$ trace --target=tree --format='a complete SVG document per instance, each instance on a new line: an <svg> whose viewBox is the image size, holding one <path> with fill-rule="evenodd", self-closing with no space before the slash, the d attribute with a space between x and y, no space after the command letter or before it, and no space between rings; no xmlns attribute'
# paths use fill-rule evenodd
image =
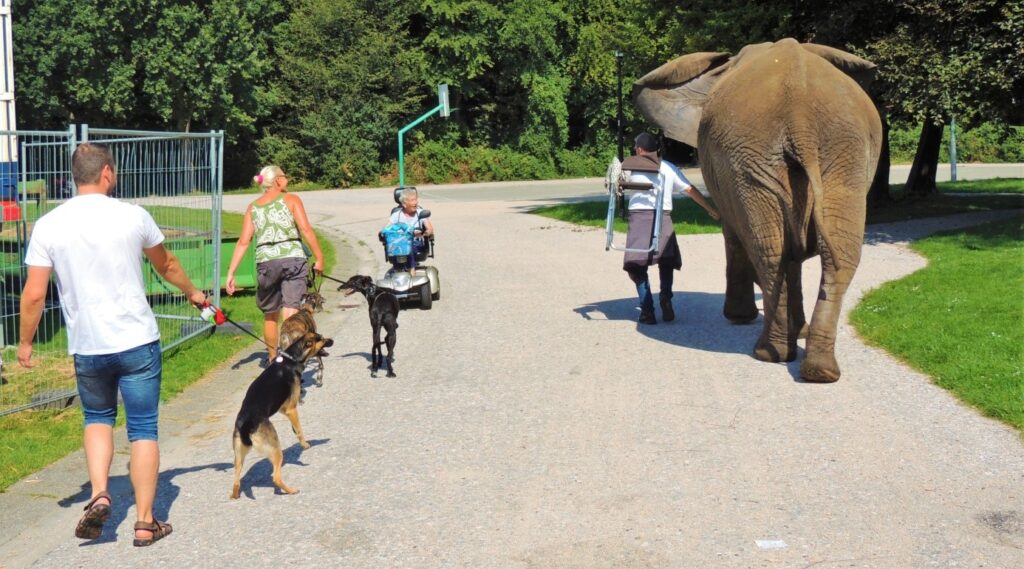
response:
<svg viewBox="0 0 1024 569"><path fill-rule="evenodd" d="M288 19L275 30L279 72L273 79L274 95L280 103L273 124L268 125L260 144L260 155L264 160L279 163L289 172L332 185L346 186L373 181L380 173L380 164L394 155L392 140L404 120L421 110L423 101L431 92L423 80L425 64L422 52L414 44L408 31L415 3L405 0L297 0Z"/></svg>
<svg viewBox="0 0 1024 569"><path fill-rule="evenodd" d="M564 41L569 23L562 1L538 2L527 0L423 0L422 7L425 23L424 48L430 56L429 76L449 83L458 94L457 106L461 109L459 120L467 141L497 146L509 144L549 162L567 144L569 113L567 103L572 82L566 74Z"/></svg>
<svg viewBox="0 0 1024 569"><path fill-rule="evenodd" d="M34 127L62 127L68 122L85 122L109 126L172 128L178 130L226 128L229 140L254 131L257 120L269 113L268 78L274 65L269 56L269 34L258 29L260 24L272 23L285 11L283 0L211 0L199 2L156 0L144 4L127 0L49 0L21 3L15 23L17 82L21 123Z"/></svg>
<svg viewBox="0 0 1024 569"><path fill-rule="evenodd" d="M124 30L135 30L144 16L135 3L125 0L102 2L95 0L31 0L18 3L13 22L15 80L20 124L30 128L65 128L68 122L87 122L108 125L126 124L138 105L138 93L135 86L137 71L132 52L131 38Z"/></svg>
<svg viewBox="0 0 1024 569"><path fill-rule="evenodd" d="M969 126L983 120L1001 120L1017 111L1024 78L1024 52L1020 39L1024 32L1024 9L1019 1L997 0L898 0L895 4L898 11L897 24L890 32L867 44L864 50L866 56L879 65L885 100L889 102L891 116L921 123L922 131L917 153L906 186L908 195L925 196L935 191L935 177L943 125L955 116L958 123Z"/></svg>

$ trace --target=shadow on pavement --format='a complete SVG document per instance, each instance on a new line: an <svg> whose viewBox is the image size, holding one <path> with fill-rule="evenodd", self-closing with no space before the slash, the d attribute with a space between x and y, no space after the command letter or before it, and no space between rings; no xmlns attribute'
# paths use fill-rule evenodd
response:
<svg viewBox="0 0 1024 569"><path fill-rule="evenodd" d="M118 541L118 529L127 517L129 510L134 509L134 496L129 477L124 475L110 477L108 484L108 491L112 497L111 516L104 525L103 532L98 539L80 542L82 547ZM178 476L208 469L227 470L232 468L232 463L215 463L198 466L166 470L159 474L157 495L153 507L155 519L167 520L172 505L180 493L180 488L172 481ZM58 504L65 508L87 503L92 493L91 484L86 482L78 493L60 500ZM68 534L72 535L74 527L68 527ZM134 528L134 520L130 523Z"/></svg>
<svg viewBox="0 0 1024 569"><path fill-rule="evenodd" d="M654 325L637 325L637 331L650 338L674 345L706 351L725 353L750 354L761 332L763 321L761 317L746 325L731 324L721 313L725 294L694 292L675 292L673 298L676 319L671 322L662 322L660 309L656 308L658 323ZM638 303L635 297L587 303L573 310L588 321L629 321L635 323L639 315Z"/></svg>
<svg viewBox="0 0 1024 569"><path fill-rule="evenodd" d="M261 457L242 477L240 481L241 491L248 499L255 499L252 491L253 487L270 487L275 488L275 495L281 492L273 485L272 478L273 469L269 460ZM283 450L284 460L284 465L307 466L298 459L304 450L297 442ZM311 448L328 443L330 439L307 440ZM226 479L225 487L225 497L230 493L231 479ZM287 482L287 471L282 467L282 477ZM233 472L233 464L228 464L226 470ZM290 436L285 433L279 431L279 437ZM250 456L260 457L256 452L250 452ZM255 485L254 481L262 482Z"/></svg>
<svg viewBox="0 0 1024 569"><path fill-rule="evenodd" d="M762 314L751 323L739 325L730 323L721 313L725 295L691 292L675 292L673 301L676 317L674 321L666 323L661 320L661 310L656 308L658 323L654 325L637 325L637 331L650 338L674 345L712 352L751 355L762 330L763 320ZM586 304L573 310L588 321L624 321L636 322L639 312L637 299L631 297ZM796 360L784 364L794 381L811 385L828 385L806 382L800 378L800 368L806 351L801 339ZM761 296L758 292L755 299L760 306Z"/></svg>
<svg viewBox="0 0 1024 569"><path fill-rule="evenodd" d="M235 370L239 369L244 365L250 362L257 361L261 361L267 356L267 352L265 349L254 352L232 365L231 369Z"/></svg>

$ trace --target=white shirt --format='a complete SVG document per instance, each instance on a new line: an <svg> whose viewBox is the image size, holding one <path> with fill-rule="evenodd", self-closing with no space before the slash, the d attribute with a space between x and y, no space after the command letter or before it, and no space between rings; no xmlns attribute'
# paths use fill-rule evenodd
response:
<svg viewBox="0 0 1024 569"><path fill-rule="evenodd" d="M46 214L35 223L25 259L26 265L53 268L68 336L68 350L70 354L90 355L116 353L159 340L159 329L145 293L142 274L143 250L160 244L164 236L148 212L141 207L98 194L88 194L75 197Z"/></svg>
<svg viewBox="0 0 1024 569"><path fill-rule="evenodd" d="M660 188L664 188L662 211L669 213L672 209L672 198L673 192L681 192L692 186L680 170L668 161L662 160L659 169L659 173L635 171L630 173L630 182L652 183L654 187L650 192L632 192L630 197L628 210L655 210L657 192Z"/></svg>
<svg viewBox="0 0 1024 569"><path fill-rule="evenodd" d="M390 216L390 224L403 223L411 226L415 229L420 229L419 224L419 215L422 208L418 207L417 208L416 212L411 216L405 213L404 209L401 208Z"/></svg>

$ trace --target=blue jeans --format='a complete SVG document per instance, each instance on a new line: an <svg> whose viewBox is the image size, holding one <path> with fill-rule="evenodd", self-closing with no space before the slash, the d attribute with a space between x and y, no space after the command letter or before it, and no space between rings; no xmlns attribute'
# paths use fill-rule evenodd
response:
<svg viewBox="0 0 1024 569"><path fill-rule="evenodd" d="M114 425L117 413L117 393L119 388L124 401L129 441L158 439L157 419L162 368L162 357L158 340L150 343L113 354L89 355L74 354L74 361L78 390L85 417L84 425L97 424Z"/></svg>
<svg viewBox="0 0 1024 569"><path fill-rule="evenodd" d="M654 308L653 297L646 267L642 269L629 269L627 273L636 286L642 313L654 313ZM660 290L659 300L663 304L668 302L672 299L673 272L673 268L669 266L659 266Z"/></svg>
<svg viewBox="0 0 1024 569"><path fill-rule="evenodd" d="M416 268L418 265L417 256L427 247L423 237L415 237L412 242L410 253L408 257L407 268L412 269Z"/></svg>

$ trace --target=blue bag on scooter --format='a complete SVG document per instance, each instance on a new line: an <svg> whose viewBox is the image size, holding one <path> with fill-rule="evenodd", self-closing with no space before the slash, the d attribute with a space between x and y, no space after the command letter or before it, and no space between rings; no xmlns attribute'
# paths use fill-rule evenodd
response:
<svg viewBox="0 0 1024 569"><path fill-rule="evenodd" d="M411 254L414 231L413 227L404 223L395 223L387 226L381 231L385 241L386 253L388 257L403 256L407 256Z"/></svg>

